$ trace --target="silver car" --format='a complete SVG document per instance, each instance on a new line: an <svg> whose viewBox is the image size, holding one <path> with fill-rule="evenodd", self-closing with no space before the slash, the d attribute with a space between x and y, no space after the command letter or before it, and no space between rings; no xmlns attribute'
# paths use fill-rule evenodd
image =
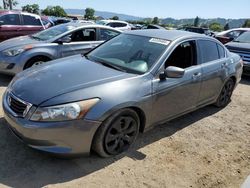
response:
<svg viewBox="0 0 250 188"><path fill-rule="evenodd" d="M38 65L51 60L68 56L87 52L107 40L108 40L121 33L121 31L114 29L110 27L92 24L72 23L68 23L51 28L38 33L33 35L20 37L8 40L0 43L0 73L14 75L19 72L30 67Z"/></svg>

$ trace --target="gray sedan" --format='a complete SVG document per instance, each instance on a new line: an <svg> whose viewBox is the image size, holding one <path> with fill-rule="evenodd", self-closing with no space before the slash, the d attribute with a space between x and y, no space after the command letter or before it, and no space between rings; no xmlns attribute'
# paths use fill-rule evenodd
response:
<svg viewBox="0 0 250 188"><path fill-rule="evenodd" d="M147 130L152 126L162 123L210 104L214 104L218 107L225 107L229 102L234 89L240 80L243 66L239 56L230 52L217 40L203 35L181 31L153 30L136 31L126 32L106 42L84 56L78 55L69 57L26 70L16 76L9 86L3 97L3 106L5 117L8 122L13 133L33 148L55 154L65 155L88 154L92 148L102 157L107 157L119 154L127 150L135 141L139 133Z"/></svg>
<svg viewBox="0 0 250 188"><path fill-rule="evenodd" d="M97 46L103 42L110 39L115 36L121 33L121 31L105 26L96 25L87 23L88 24L74 23L69 23L57 26L56 26L33 35L15 38L0 43L0 73L10 74L13 75L23 70L43 63L51 60L68 56L87 52L93 48Z"/></svg>

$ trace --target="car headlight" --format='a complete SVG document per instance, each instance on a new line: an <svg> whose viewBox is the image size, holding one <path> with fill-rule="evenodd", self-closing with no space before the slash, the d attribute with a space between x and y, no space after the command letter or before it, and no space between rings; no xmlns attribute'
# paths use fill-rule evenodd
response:
<svg viewBox="0 0 250 188"><path fill-rule="evenodd" d="M23 48L19 49L14 49L3 51L3 54L7 56L12 56L10 57L15 56L16 56L25 51L25 49L21 49Z"/></svg>
<svg viewBox="0 0 250 188"><path fill-rule="evenodd" d="M47 122L54 121L67 121L71 120L80 119L86 115L87 113L100 99L96 98L92 99L91 99L83 101L77 102L61 105L46 107L38 107L31 117L30 120L33 121L43 121Z"/></svg>

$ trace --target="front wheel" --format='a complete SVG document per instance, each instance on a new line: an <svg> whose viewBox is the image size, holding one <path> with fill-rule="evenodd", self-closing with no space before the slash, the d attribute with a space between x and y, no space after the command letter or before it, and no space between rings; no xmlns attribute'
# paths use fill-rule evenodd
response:
<svg viewBox="0 0 250 188"><path fill-rule="evenodd" d="M223 87L221 92L215 104L218 107L222 108L228 105L231 99L232 94L234 89L235 84L233 80L230 78L225 84Z"/></svg>
<svg viewBox="0 0 250 188"><path fill-rule="evenodd" d="M136 112L130 109L122 109L107 119L101 126L97 131L96 135L95 135L92 148L97 153L102 157L109 157L117 155L129 149L129 148L135 141L139 133L140 120Z"/></svg>

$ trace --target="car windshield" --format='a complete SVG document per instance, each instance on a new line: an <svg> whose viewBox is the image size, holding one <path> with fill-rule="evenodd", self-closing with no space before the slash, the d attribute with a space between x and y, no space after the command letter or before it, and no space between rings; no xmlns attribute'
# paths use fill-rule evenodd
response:
<svg viewBox="0 0 250 188"><path fill-rule="evenodd" d="M163 39L153 38L128 34L122 34L118 36L105 43L88 54L87 53L86 58L90 60L98 63L102 63L104 65L131 73L138 74L144 74L153 66L163 53L169 44L171 42Z"/></svg>
<svg viewBox="0 0 250 188"><path fill-rule="evenodd" d="M48 40L52 39L66 32L73 30L76 27L74 26L65 24L61 24L63 25L56 26L43 31L37 33L33 35L31 35L31 37L37 40L45 41Z"/></svg>
<svg viewBox="0 0 250 188"><path fill-rule="evenodd" d="M244 32L244 33L239 36L239 37L234 40L235 42L246 43L250 43L250 32Z"/></svg>

